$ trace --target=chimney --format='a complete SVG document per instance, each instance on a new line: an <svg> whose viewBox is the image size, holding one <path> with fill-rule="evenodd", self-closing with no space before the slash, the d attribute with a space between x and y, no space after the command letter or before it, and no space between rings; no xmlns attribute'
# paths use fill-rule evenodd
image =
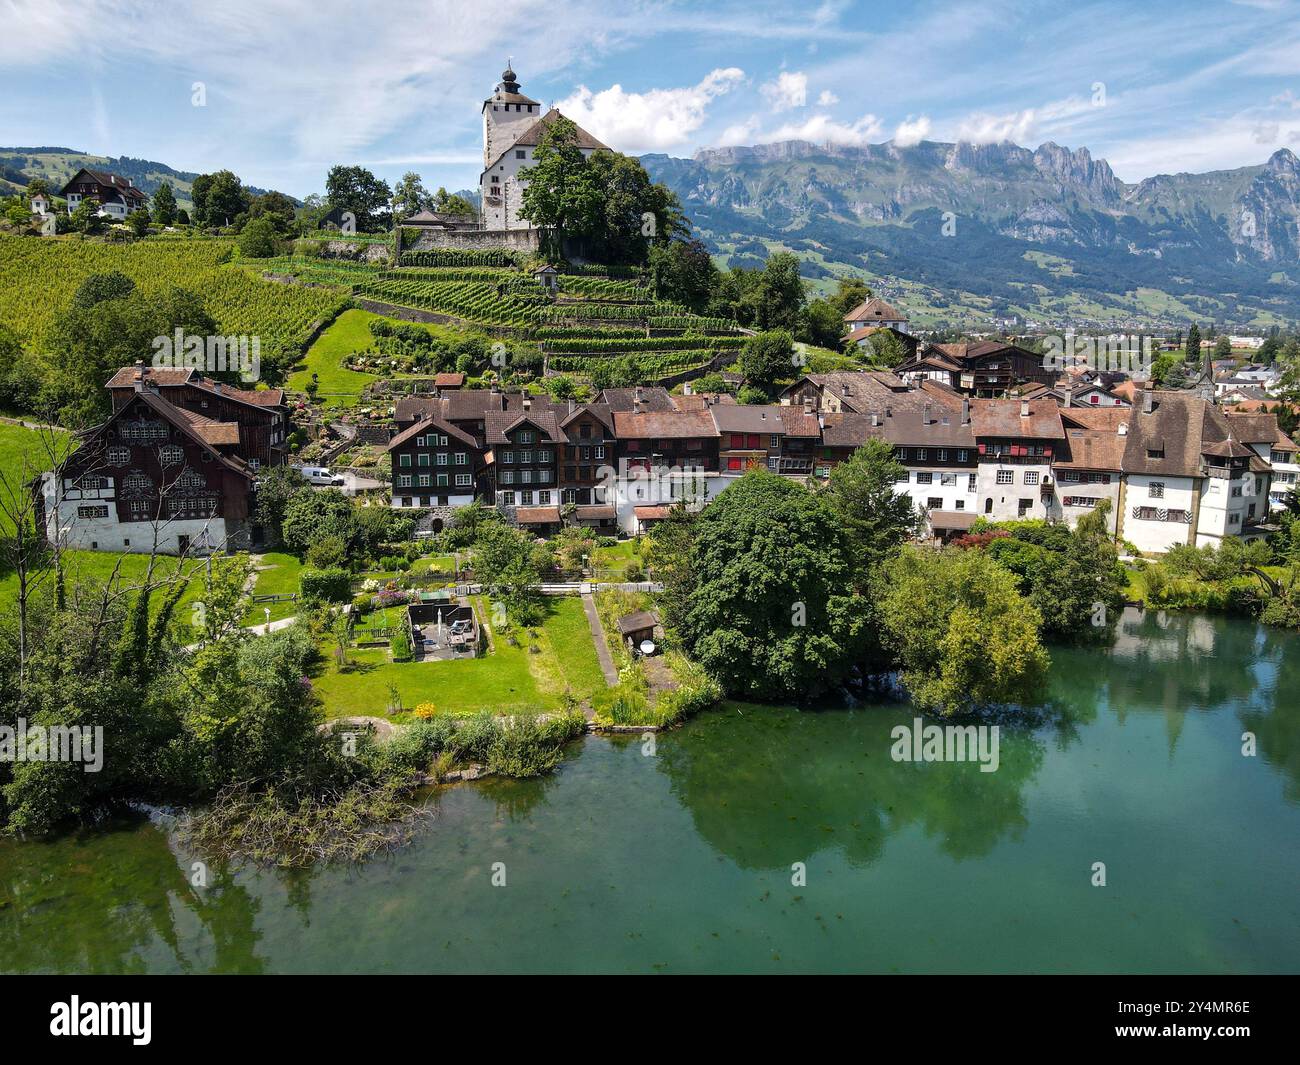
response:
<svg viewBox="0 0 1300 1065"><path fill-rule="evenodd" d="M636 385L634 391L634 399L638 402L642 400L643 396L643 390L641 385Z"/></svg>
<svg viewBox="0 0 1300 1065"><path fill-rule="evenodd" d="M812 400L806 397L803 401L803 408L805 415L812 415Z"/></svg>
<svg viewBox="0 0 1300 1065"><path fill-rule="evenodd" d="M873 410L871 414L871 425L874 427L879 427L881 423L881 417L878 410Z"/></svg>
<svg viewBox="0 0 1300 1065"><path fill-rule="evenodd" d="M1030 405L1028 399L1022 399L1020 403L1020 417L1029 417L1030 413Z"/></svg>
<svg viewBox="0 0 1300 1065"><path fill-rule="evenodd" d="M571 416L574 411L576 406L575 401L572 397L568 401L568 412Z"/></svg>
<svg viewBox="0 0 1300 1065"><path fill-rule="evenodd" d="M887 404L884 411L886 419L892 417L892 406Z"/></svg>
<svg viewBox="0 0 1300 1065"><path fill-rule="evenodd" d="M1153 412L1153 389L1150 388L1143 391L1142 409L1143 413L1149 414Z"/></svg>
<svg viewBox="0 0 1300 1065"><path fill-rule="evenodd" d="M1073 384L1066 386L1064 393L1062 405L1066 408L1072 407L1074 390Z"/></svg>
<svg viewBox="0 0 1300 1065"><path fill-rule="evenodd" d="M963 397L962 404L961 425L969 425L971 418L971 410L969 397Z"/></svg>
<svg viewBox="0 0 1300 1065"><path fill-rule="evenodd" d="M931 404L927 401L923 406L923 424L928 426L928 425L932 424L932 419Z"/></svg>
<svg viewBox="0 0 1300 1065"><path fill-rule="evenodd" d="M532 398L525 394L522 398L522 410L526 412L531 410Z"/></svg>
<svg viewBox="0 0 1300 1065"><path fill-rule="evenodd" d="M1122 437L1127 435L1127 430L1128 426L1127 422L1119 422L1117 429L1117 434Z"/></svg>
<svg viewBox="0 0 1300 1065"><path fill-rule="evenodd" d="M642 401L639 395L634 395L632 406L634 413L638 413L641 411Z"/></svg>

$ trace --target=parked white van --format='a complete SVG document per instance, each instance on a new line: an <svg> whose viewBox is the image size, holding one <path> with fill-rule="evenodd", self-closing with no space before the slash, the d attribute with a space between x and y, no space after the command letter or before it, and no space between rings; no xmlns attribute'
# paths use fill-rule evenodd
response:
<svg viewBox="0 0 1300 1065"><path fill-rule="evenodd" d="M327 467L311 466L303 466L298 468L302 476L311 484L317 486L340 487L344 485L345 481L343 477L334 475Z"/></svg>

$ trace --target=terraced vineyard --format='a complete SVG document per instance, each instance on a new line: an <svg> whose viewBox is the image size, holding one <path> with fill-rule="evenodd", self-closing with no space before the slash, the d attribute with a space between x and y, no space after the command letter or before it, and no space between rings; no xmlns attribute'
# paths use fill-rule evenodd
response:
<svg viewBox="0 0 1300 1065"><path fill-rule="evenodd" d="M150 295L175 285L199 293L223 334L260 336L263 356L297 352L317 322L334 316L350 297L346 286L314 287L273 283L232 262L234 242L222 240L149 240L124 244L97 243L73 239L0 236L0 319L34 349L42 349L55 314L66 307L82 282L91 274L116 270L132 278L143 292Z"/></svg>
<svg viewBox="0 0 1300 1065"><path fill-rule="evenodd" d="M473 325L508 328L540 344L550 373L590 374L604 360L633 354L644 373L658 379L712 363L721 353L737 350L745 340L730 320L697 316L677 304L655 301L640 276L604 276L594 267L560 276L558 297L554 297L529 272L506 265L496 252L457 252L447 250L404 254L399 268L295 258L267 260L263 269L314 284L346 284L356 296L382 303L430 311Z"/></svg>

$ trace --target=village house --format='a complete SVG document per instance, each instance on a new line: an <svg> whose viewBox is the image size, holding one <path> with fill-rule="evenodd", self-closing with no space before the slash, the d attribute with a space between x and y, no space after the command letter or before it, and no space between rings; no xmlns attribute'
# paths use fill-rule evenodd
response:
<svg viewBox="0 0 1300 1065"><path fill-rule="evenodd" d="M1054 491L1053 462L1063 455L1066 437L1059 405L1051 398L1035 399L989 399L972 404L972 418L977 445L978 465L977 493L979 512L991 520L1035 518L1053 520L1062 517Z"/></svg>
<svg viewBox="0 0 1300 1065"><path fill-rule="evenodd" d="M119 221L125 220L128 215L147 206L148 198L131 180L108 172L81 168L58 193L66 200L69 216L73 213L84 199L92 198L100 204L98 214Z"/></svg>
<svg viewBox="0 0 1300 1065"><path fill-rule="evenodd" d="M850 310L842 317L851 338L856 331L868 328L883 328L892 329L904 334L910 333L908 317L881 299L873 297L861 303Z"/></svg>
<svg viewBox="0 0 1300 1065"><path fill-rule="evenodd" d="M985 340L972 343L923 344L915 356L899 365L895 371L900 378L911 383L926 379L947 385L958 392L981 398L995 398L1007 396L1017 386L1036 383L1052 387L1056 382L1057 372L1045 365L1044 357L1005 341L997 340Z"/></svg>
<svg viewBox="0 0 1300 1065"><path fill-rule="evenodd" d="M240 454L254 472L265 466L282 465L287 458L289 419L282 388L244 389L218 381L194 369L155 368L137 360L136 365L119 370L107 384L115 410L129 401L135 391L145 388L159 395L170 404L211 420L238 426Z"/></svg>
<svg viewBox="0 0 1300 1065"><path fill-rule="evenodd" d="M69 459L40 478L39 503L47 539L68 548L139 553L205 554L220 550L245 550L251 546L255 472L240 454L239 425L213 420L172 405L150 388L141 387L120 403L106 422L89 433Z"/></svg>

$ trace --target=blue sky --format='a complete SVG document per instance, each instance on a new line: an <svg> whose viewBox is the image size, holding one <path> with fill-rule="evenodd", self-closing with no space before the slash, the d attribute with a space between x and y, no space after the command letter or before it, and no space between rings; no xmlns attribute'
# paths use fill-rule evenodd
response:
<svg viewBox="0 0 1300 1065"><path fill-rule="evenodd" d="M64 145L100 154L141 156L199 172L229 166L249 183L301 196L321 190L332 163L360 163L390 181L413 169L431 186L473 187L481 155L480 106L511 55L525 93L562 109L618 150L688 156L699 147L792 139L846 143L959 139L1089 147L1129 182L1160 172L1211 170L1258 163L1283 145L1300 151L1300 0L1156 0L1069 4L1044 0L894 3L643 0L513 0L504 4L348 0L0 0L0 145ZM196 83L202 83L203 106L194 106Z"/></svg>

